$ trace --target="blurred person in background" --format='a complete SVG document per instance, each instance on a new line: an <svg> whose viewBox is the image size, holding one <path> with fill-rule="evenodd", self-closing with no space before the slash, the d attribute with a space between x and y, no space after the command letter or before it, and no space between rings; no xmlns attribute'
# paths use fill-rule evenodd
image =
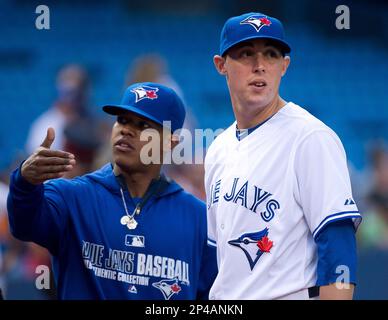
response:
<svg viewBox="0 0 388 320"><path fill-rule="evenodd" d="M168 68L168 62L160 55L155 53L153 54L147 54L141 55L136 58L128 69L126 76L125 83L125 87L127 87L134 83L145 82L154 82L162 84L173 89L184 102L184 97L182 89L180 87L170 74Z"/></svg>
<svg viewBox="0 0 388 320"><path fill-rule="evenodd" d="M53 147L57 149L64 149L64 140L63 136L65 126L69 123L88 116L87 110L89 99L89 78L85 68L75 64L70 64L62 68L59 72L56 80L57 98L52 107L42 114L32 123L27 140L26 147L26 151L29 155L38 147L45 136L47 127L53 127L56 133L56 139Z"/></svg>
<svg viewBox="0 0 388 320"><path fill-rule="evenodd" d="M373 185L366 197L366 202L368 206L364 216L364 222L360 228L359 239L362 248L373 247L388 250L388 152L386 147L382 146L378 146L373 149L371 156L372 170L372 177Z"/></svg>
<svg viewBox="0 0 388 320"><path fill-rule="evenodd" d="M72 170L67 172L64 176L66 178L72 178L83 175L92 171L94 171L94 165L96 157L103 140L102 132L104 132L101 127L103 124L97 123L89 119L78 119L67 124L64 129L64 150L73 154L77 160L77 161Z"/></svg>
<svg viewBox="0 0 388 320"><path fill-rule="evenodd" d="M182 89L169 72L168 63L166 59L159 54L154 53L152 54L146 54L138 56L133 62L128 69L125 78L125 87L127 87L134 83L145 82L153 82L162 84L173 89L187 106L185 100L184 93ZM190 107L186 107L186 117L184 125L183 127L192 131L197 125L197 121Z"/></svg>

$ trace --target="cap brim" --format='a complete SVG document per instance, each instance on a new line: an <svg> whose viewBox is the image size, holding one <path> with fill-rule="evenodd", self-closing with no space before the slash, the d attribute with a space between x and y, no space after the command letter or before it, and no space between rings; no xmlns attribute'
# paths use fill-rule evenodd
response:
<svg viewBox="0 0 388 320"><path fill-rule="evenodd" d="M148 119L154 122L163 126L162 122L151 115L135 107L127 105L106 105L102 108L104 112L105 112L112 115L118 115L123 113L124 112L130 112Z"/></svg>
<svg viewBox="0 0 388 320"><path fill-rule="evenodd" d="M282 48L284 53L289 53L291 52L291 48L287 42L280 40L277 38L269 36L261 35L263 36L257 35L253 35L255 36L249 36L234 42L228 45L228 46L224 48L223 52L221 52L221 56L223 56L229 49L238 44L245 41L255 39L270 39L277 42Z"/></svg>

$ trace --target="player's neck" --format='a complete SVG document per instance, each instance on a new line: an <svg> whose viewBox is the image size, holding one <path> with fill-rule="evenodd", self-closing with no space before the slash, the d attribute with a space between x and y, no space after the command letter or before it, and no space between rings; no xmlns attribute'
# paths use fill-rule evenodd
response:
<svg viewBox="0 0 388 320"><path fill-rule="evenodd" d="M279 110L288 103L279 96L277 98L273 100L270 104L263 108L258 110L253 113L243 112L235 112L236 119L237 123L237 127L240 129L248 129L256 126L263 122L272 116L279 111Z"/></svg>
<svg viewBox="0 0 388 320"><path fill-rule="evenodd" d="M115 164L113 167L114 173L116 175L121 175L124 177L127 187L128 191L133 198L142 198L146 192L150 184L153 179L159 179L161 166L151 166L147 167L147 170L143 171L133 171L125 170L121 168Z"/></svg>

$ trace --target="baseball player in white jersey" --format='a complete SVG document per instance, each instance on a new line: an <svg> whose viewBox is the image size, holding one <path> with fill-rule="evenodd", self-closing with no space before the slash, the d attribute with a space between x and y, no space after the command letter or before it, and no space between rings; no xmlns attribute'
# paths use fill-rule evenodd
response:
<svg viewBox="0 0 388 320"><path fill-rule="evenodd" d="M361 220L361 216L353 199L344 148L339 138L331 129L300 106L283 100L278 92L281 79L289 65L291 48L284 38L283 26L279 20L260 13L249 13L230 18L225 24L221 34L220 54L213 57L217 71L226 77L236 121L212 143L208 151L205 162L205 182L208 212L208 244L217 247L218 275L209 294L210 299L351 299L356 281L356 250L355 231Z"/></svg>

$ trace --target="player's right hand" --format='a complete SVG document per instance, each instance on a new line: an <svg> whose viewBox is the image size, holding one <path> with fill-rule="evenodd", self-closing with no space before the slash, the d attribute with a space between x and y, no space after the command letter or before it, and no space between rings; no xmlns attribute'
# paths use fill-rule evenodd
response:
<svg viewBox="0 0 388 320"><path fill-rule="evenodd" d="M21 168L21 176L30 183L37 185L42 183L47 180L59 178L63 176L67 172L72 170L76 162L73 154L58 150L51 150L50 148L55 138L55 132L53 128L48 128L46 136L40 147L36 149L34 153L24 162Z"/></svg>

